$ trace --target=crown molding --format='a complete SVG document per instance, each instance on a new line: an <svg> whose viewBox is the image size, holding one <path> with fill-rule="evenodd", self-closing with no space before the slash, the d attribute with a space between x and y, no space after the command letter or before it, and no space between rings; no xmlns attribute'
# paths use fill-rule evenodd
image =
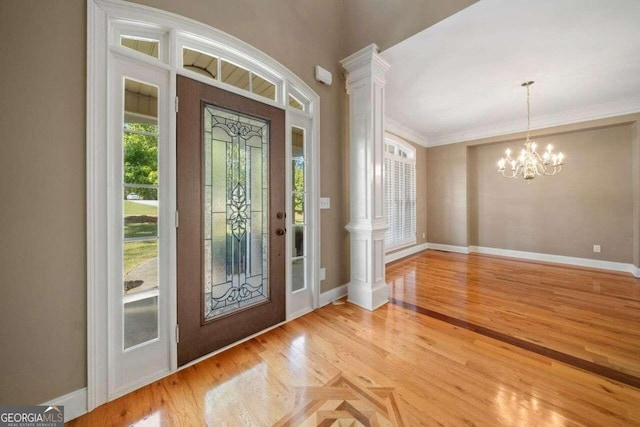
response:
<svg viewBox="0 0 640 427"><path fill-rule="evenodd" d="M429 145L427 138L423 135L404 125L393 119L388 116L385 116L385 131L393 134L424 147L428 147Z"/></svg>
<svg viewBox="0 0 640 427"><path fill-rule="evenodd" d="M560 113L534 117L536 123L530 130L537 130L551 127L564 125L631 114L640 112L640 98L635 98L624 100L601 104L579 109L570 110ZM479 127L459 132L448 134L435 135L428 138L428 147L432 147L505 135L525 131L522 120L505 122L495 125Z"/></svg>

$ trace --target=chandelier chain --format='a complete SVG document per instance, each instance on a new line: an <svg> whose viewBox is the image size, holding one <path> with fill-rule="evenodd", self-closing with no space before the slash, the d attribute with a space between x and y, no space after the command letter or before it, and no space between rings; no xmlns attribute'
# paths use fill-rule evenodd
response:
<svg viewBox="0 0 640 427"><path fill-rule="evenodd" d="M526 85L527 95L527 115L528 119L527 126L527 130L526 141L529 141L530 128L531 120L530 97L530 85Z"/></svg>

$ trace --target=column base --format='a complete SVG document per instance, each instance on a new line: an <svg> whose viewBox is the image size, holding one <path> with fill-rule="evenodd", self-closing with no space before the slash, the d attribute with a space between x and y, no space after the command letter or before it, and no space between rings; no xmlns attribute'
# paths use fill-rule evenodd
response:
<svg viewBox="0 0 640 427"><path fill-rule="evenodd" d="M376 287L371 287L370 285L362 283L349 283L348 288L348 301L370 311L373 311L387 303L389 301L388 297L389 293L388 285L384 282Z"/></svg>

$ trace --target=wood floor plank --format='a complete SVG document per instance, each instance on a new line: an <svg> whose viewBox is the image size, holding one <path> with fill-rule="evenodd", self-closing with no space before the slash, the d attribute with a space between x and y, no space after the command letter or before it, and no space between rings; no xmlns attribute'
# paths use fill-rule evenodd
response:
<svg viewBox="0 0 640 427"><path fill-rule="evenodd" d="M496 257L428 252L388 265L386 278L394 302L371 313L349 303L342 305L329 305L109 403L69 423L73 426L115 425L183 425L244 426L297 425L288 421L305 419L305 425L322 425L338 418L343 425L356 424L341 417L369 417L371 425L382 424L380 416L398 411L405 426L450 426L627 426L640 425L640 389L602 374L604 370L590 369L566 362L564 355L632 377L640 376L640 281L628 275L540 263L528 263ZM339 378L349 378L353 387L338 389ZM546 352L531 351L532 344L550 350Z"/></svg>

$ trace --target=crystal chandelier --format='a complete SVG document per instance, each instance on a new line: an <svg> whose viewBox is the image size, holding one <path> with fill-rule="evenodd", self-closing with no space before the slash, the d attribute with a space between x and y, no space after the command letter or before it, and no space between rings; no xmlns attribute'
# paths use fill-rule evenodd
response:
<svg viewBox="0 0 640 427"><path fill-rule="evenodd" d="M536 153L537 144L529 139L530 125L531 121L530 106L530 87L534 82L530 81L522 84L527 90L527 104L528 118L526 139L524 143L524 147L515 159L511 157L511 150L507 149L505 153L506 157L501 158L498 162L498 172L508 178L522 178L526 180L531 180L538 176L544 175L549 176L555 175L560 172L564 161L564 156L561 152L557 154L552 153L553 148L551 144L547 145L546 150L543 154Z"/></svg>

